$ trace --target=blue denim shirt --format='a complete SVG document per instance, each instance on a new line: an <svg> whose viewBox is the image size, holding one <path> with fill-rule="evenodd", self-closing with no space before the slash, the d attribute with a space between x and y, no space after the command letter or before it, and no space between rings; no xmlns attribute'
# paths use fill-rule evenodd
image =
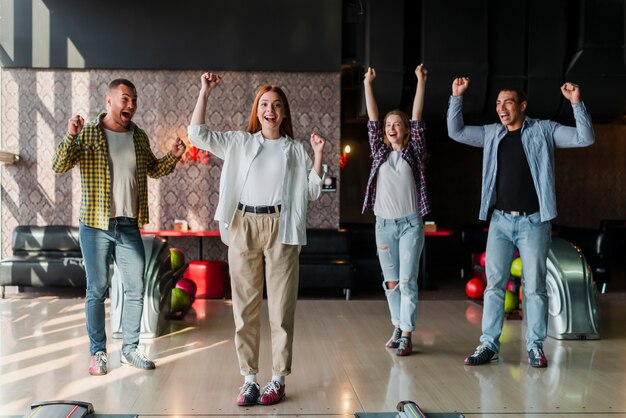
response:
<svg viewBox="0 0 626 418"><path fill-rule="evenodd" d="M553 220L557 216L556 203L554 163L554 148L564 148L583 147L593 144L595 139L590 115L582 102L572 105L576 127L568 127L549 120L539 120L526 117L523 123L521 134L523 147L527 158L539 202L541 221ZM469 145L484 148L483 155L482 184L481 201L479 219L487 220L489 209L495 204L496 198L495 190L497 170L497 152L499 143L507 135L507 128L501 123L479 126L465 126L462 113L462 96L450 96L447 118L448 135L455 141Z"/></svg>

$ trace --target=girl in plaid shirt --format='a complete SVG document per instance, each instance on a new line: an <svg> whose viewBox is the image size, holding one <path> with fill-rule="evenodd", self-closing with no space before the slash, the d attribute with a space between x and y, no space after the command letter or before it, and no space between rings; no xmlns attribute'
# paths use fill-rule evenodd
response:
<svg viewBox="0 0 626 418"><path fill-rule="evenodd" d="M396 349L397 356L406 356L412 353L411 335L415 327L417 304L419 262L424 242L424 231L422 217L429 212L424 168L425 148L425 127L422 117L427 70L420 64L415 71L418 80L410 122L405 113L399 110L392 110L385 117L382 128L379 121L379 113L373 91L373 82L377 75L373 68L369 68L364 77L365 96L368 115L368 132L373 161L362 211L372 208L376 216L376 239L378 255L384 278L383 286L387 298L394 330L385 347Z"/></svg>

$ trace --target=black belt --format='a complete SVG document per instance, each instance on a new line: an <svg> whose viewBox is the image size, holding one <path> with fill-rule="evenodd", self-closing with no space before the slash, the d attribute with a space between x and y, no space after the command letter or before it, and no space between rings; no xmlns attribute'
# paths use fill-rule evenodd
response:
<svg viewBox="0 0 626 418"><path fill-rule="evenodd" d="M508 214L514 216L527 216L531 215L536 212L515 211L511 211L501 210L502 213Z"/></svg>
<svg viewBox="0 0 626 418"><path fill-rule="evenodd" d="M250 206L239 203L238 205L238 209L248 213L263 214L272 214L281 211L281 205L269 206Z"/></svg>

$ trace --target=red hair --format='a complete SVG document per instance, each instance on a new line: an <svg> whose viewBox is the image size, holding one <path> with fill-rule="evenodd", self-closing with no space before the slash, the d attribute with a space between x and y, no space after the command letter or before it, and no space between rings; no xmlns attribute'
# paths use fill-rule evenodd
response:
<svg viewBox="0 0 626 418"><path fill-rule="evenodd" d="M287 98L283 90L278 85L268 85L261 86L257 93L253 103L248 125L247 132L254 133L261 131L262 127L258 119L258 107L261 96L269 91L277 93L284 107L284 117L279 128L280 134L289 136L290 138L294 138L293 134L293 130L290 110Z"/></svg>

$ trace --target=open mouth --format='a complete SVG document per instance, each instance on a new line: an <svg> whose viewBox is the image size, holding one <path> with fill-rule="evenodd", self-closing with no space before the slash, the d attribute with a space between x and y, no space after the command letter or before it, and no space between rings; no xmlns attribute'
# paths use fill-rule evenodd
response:
<svg viewBox="0 0 626 418"><path fill-rule="evenodd" d="M264 116L264 120L265 120L270 123L275 123L276 121L276 117L274 116Z"/></svg>

